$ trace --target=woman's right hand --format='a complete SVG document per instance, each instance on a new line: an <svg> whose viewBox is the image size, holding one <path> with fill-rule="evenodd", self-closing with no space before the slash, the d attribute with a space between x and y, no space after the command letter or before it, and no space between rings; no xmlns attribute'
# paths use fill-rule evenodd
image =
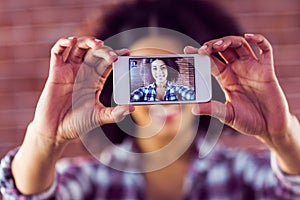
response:
<svg viewBox="0 0 300 200"><path fill-rule="evenodd" d="M63 38L57 41L51 51L50 69L48 78L44 89L38 103L35 114L34 119L31 124L36 134L40 134L48 139L54 139L56 144L71 139L76 138L81 134L87 133L90 130L104 124L116 122L122 120L126 114L128 114L135 109L131 106L104 107L99 100L100 94L107 77L111 71L111 64L117 59L118 55L128 54L129 50L123 50L113 51L109 46L104 46L102 41L91 37L84 37L80 38Z"/></svg>
<svg viewBox="0 0 300 200"><path fill-rule="evenodd" d="M128 50L113 51L110 47L104 46L102 41L96 39L91 37L77 38L62 38L55 44L51 51L51 55L49 76L47 80L37 106L34 118L28 127L24 141L12 162L12 171L18 191L20 191L24 194L36 194L44 191L53 184L55 171L55 165L68 141L88 132L92 129L104 124L119 121L127 114L135 109L131 106L119 106L112 108L103 106L99 101L99 97L105 81L111 70L111 64L117 59L118 55L130 54Z"/></svg>

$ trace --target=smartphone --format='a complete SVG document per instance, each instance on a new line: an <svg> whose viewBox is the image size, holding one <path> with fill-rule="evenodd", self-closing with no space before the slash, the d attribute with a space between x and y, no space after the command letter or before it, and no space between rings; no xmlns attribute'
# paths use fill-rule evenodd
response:
<svg viewBox="0 0 300 200"><path fill-rule="evenodd" d="M114 101L118 104L133 104L137 105L142 104L162 104L185 103L189 103L206 102L210 100L212 95L211 76L211 62L209 57L205 55L193 54L169 54L171 55L131 56L119 56L118 60L113 63L113 91Z"/></svg>

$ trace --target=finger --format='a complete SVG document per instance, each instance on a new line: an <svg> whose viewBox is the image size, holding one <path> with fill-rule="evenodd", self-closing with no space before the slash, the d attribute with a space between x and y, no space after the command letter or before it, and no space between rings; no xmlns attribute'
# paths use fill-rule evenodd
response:
<svg viewBox="0 0 300 200"><path fill-rule="evenodd" d="M262 58L265 58L266 56L270 58L272 55L272 47L268 40L263 36L259 34L252 34L248 33L244 35L245 39L249 42L251 42L255 44L260 50L260 54Z"/></svg>
<svg viewBox="0 0 300 200"><path fill-rule="evenodd" d="M134 106L130 105L119 105L115 107L114 108L112 112L112 116L114 120L114 122L118 122L124 119L124 117L125 117L131 113L135 110Z"/></svg>
<svg viewBox="0 0 300 200"><path fill-rule="evenodd" d="M126 49L122 49L118 50L115 50L116 54L119 56L129 56L130 54L130 50Z"/></svg>
<svg viewBox="0 0 300 200"><path fill-rule="evenodd" d="M218 119L222 122L226 124L231 125L233 120L233 116L234 116L232 111L233 111L230 106L232 104L225 103L225 104L218 101L212 100L212 101L205 103L200 103L196 105L192 108L192 113L195 115L208 115L214 117Z"/></svg>
<svg viewBox="0 0 300 200"><path fill-rule="evenodd" d="M238 59L239 57L239 56L233 49L229 49L229 48L224 51L222 52L219 52L219 54L227 64L231 63Z"/></svg>
<svg viewBox="0 0 300 200"><path fill-rule="evenodd" d="M71 50L67 59L67 61L78 64L82 63L85 55L89 49L96 49L101 47L102 45L103 47L103 43L101 40L91 37L82 37L84 38L79 38L77 43Z"/></svg>
<svg viewBox="0 0 300 200"><path fill-rule="evenodd" d="M191 46L187 46L185 47L184 48L184 53L187 54L194 54L198 53L198 48L196 48Z"/></svg>
<svg viewBox="0 0 300 200"><path fill-rule="evenodd" d="M101 46L100 48L94 49L90 49L86 54L84 57L84 65L88 67L93 68L98 76L102 77L103 79L103 81L105 81L111 70L111 65L118 57L117 53L109 47L107 46Z"/></svg>
<svg viewBox="0 0 300 200"><path fill-rule="evenodd" d="M208 42L207 42L202 45L199 49L193 48L195 47L187 46L184 49L185 54L186 53L197 53L201 55L205 55L210 57L212 60L213 61L211 65L211 71L214 76L216 76L220 74L225 68L226 67L223 62L218 59L218 58L213 55L214 51L211 44L217 41L218 40L213 40Z"/></svg>
<svg viewBox="0 0 300 200"><path fill-rule="evenodd" d="M134 107L131 105L121 105L123 106L109 107L105 108L101 108L99 115L96 116L99 124L102 125L110 123L115 123L120 121L124 119L126 116L134 111Z"/></svg>
<svg viewBox="0 0 300 200"><path fill-rule="evenodd" d="M103 47L98 49L94 51L93 51L92 55L96 58L105 59L108 64L112 64L117 58L118 56L117 52L116 52L109 47L107 46L103 46Z"/></svg>
<svg viewBox="0 0 300 200"><path fill-rule="evenodd" d="M218 76L216 75L220 74L220 70L222 71L224 67L224 64L219 60L215 57L214 56L210 56L214 62L212 62L211 67L211 71L214 76ZM208 46L204 45L200 47L202 48L197 48L190 46L186 46L184 49L184 53L187 54L195 54L197 53L203 55L208 55L206 51L207 47Z"/></svg>
<svg viewBox="0 0 300 200"><path fill-rule="evenodd" d="M110 72L112 67L112 63L116 61L118 57L118 56L117 52L106 46L103 46L103 47L92 52L93 53L89 56L87 56L84 62L95 69L96 73L102 77L102 78L106 79Z"/></svg>
<svg viewBox="0 0 300 200"><path fill-rule="evenodd" d="M249 57L256 58L254 53L248 42L242 37L238 36L229 36L218 39L209 41L204 44L208 46L207 51L210 53L214 52L218 52L226 62L227 63L231 63L235 61L237 59L248 59Z"/></svg>
<svg viewBox="0 0 300 200"><path fill-rule="evenodd" d="M237 36L228 36L219 40L212 44L213 49L214 49L220 53L225 60L229 63L233 62L237 59L247 59L250 57L255 58L255 55L252 49L249 44L245 39L245 38Z"/></svg>
<svg viewBox="0 0 300 200"><path fill-rule="evenodd" d="M200 48L196 48L191 46L186 46L184 49L184 53L187 54L197 54L204 55L208 55L208 53L206 51L207 46L205 45L201 46Z"/></svg>
<svg viewBox="0 0 300 200"><path fill-rule="evenodd" d="M213 76L217 78L221 73L222 75L222 72L226 69L226 65L218 58L214 56L211 56L213 62L211 64L211 72Z"/></svg>
<svg viewBox="0 0 300 200"><path fill-rule="evenodd" d="M64 63L63 62L63 55L68 47L69 48L70 48L76 43L77 39L73 37L68 37L70 38L62 38L58 40L52 48L51 51L51 63L55 65Z"/></svg>

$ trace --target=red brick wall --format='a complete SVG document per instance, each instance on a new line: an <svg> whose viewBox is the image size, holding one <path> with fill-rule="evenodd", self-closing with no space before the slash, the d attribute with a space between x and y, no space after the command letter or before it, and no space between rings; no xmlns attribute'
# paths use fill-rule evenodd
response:
<svg viewBox="0 0 300 200"><path fill-rule="evenodd" d="M71 1L65 0L1 0L0 5L0 158L10 149L20 144L27 125L33 117L34 109L47 75L48 69L48 59L50 48L57 39L63 36L71 36L82 21L100 6L108 3L108 1L100 0L75 0ZM291 110L295 114L300 118L300 92L299 88L300 80L299 58L300 44L298 37L300 34L300 0L242 0L216 0L223 8L236 17L246 32L262 33L269 38L274 47L276 70L283 88L287 95ZM68 149L67 155L84 151L82 147ZM119 1L114 1L110 0L114 3Z"/></svg>
<svg viewBox="0 0 300 200"><path fill-rule="evenodd" d="M19 145L23 138L27 125L31 120L34 113L34 109L43 86L47 77L50 48L55 43L58 38L73 35L81 22L91 13L108 1L98 0L91 0L87 1L81 0L70 1L66 0L25 0L21 1L17 0L1 0L0 7L0 158L10 149ZM74 148L76 152L80 151L84 148Z"/></svg>

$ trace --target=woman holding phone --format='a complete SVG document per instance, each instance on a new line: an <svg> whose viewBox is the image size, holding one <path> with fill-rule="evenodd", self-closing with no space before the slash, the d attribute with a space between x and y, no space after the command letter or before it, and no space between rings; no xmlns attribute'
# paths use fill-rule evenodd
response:
<svg viewBox="0 0 300 200"><path fill-rule="evenodd" d="M230 17L207 1L157 1L135 1L119 5L102 20L93 25L99 27L94 37L68 37L59 39L51 50L51 55L49 75L36 109L34 119L29 123L23 143L20 147L8 153L1 163L0 180L2 195L8 199L190 199L300 199L300 169L300 125L298 119L291 113L285 96L274 72L272 46L265 37L259 34L240 34ZM184 49L186 54L204 53L210 56L216 65L211 72L225 93L226 101L222 102L214 99L205 103L196 104L148 105L138 106L126 105L111 107L111 93L112 89L111 64L123 55L135 55L180 53ZM271 150L269 155L254 155L241 151L235 151L218 145L205 157L200 157L202 149L198 147L205 135L203 115L212 116L240 132L260 139ZM76 158L59 161L61 155L69 141L80 136L97 135L93 130L100 126L108 135L115 133L121 138L122 130L115 124L125 118L129 113L137 125L135 129L131 129L126 134L134 134L132 138L127 138L119 146L106 149L98 159ZM97 38L104 39L122 31L146 26L157 26L179 31L195 39L202 44L201 48L186 46L180 38L168 37L155 37L155 43L147 43L149 37L144 35L139 38L125 38L129 49L119 49L104 44ZM137 155L150 155L138 160L126 155L127 151ZM169 163L154 170L139 170L165 163ZM259 56L254 53L252 44L260 50ZM125 170L119 170L110 166L116 166ZM116 153L121 146L124 151ZM174 154L178 159L170 160ZM175 145L171 142L177 137ZM164 150L172 144L169 151ZM201 115L200 122L196 120Z"/></svg>

